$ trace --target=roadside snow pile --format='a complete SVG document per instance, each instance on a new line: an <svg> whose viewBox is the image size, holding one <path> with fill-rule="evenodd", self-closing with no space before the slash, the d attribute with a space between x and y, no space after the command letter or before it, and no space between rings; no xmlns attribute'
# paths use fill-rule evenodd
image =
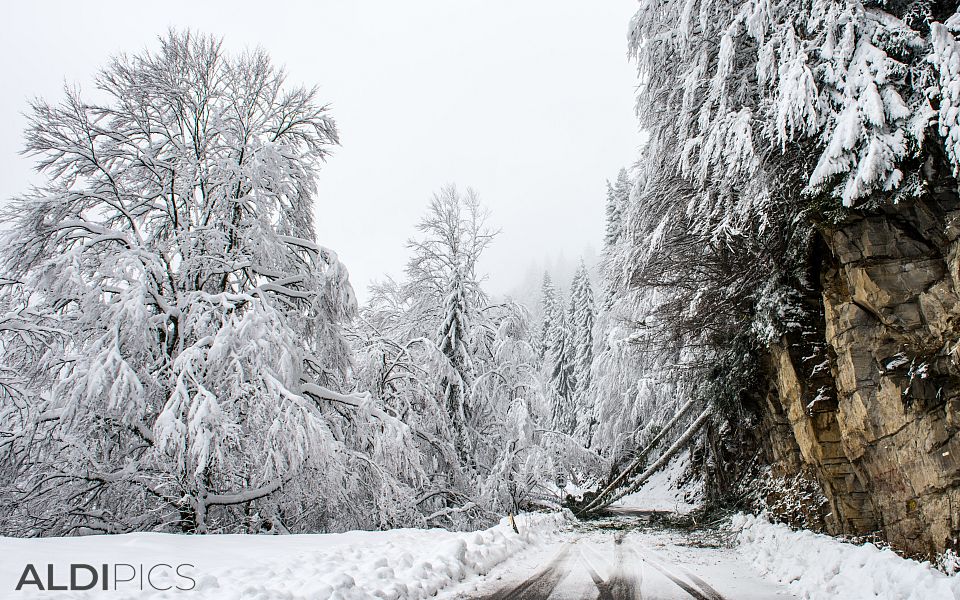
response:
<svg viewBox="0 0 960 600"><path fill-rule="evenodd" d="M885 600L960 600L960 575L947 576L933 568L929 563L902 558L890 549L882 550L871 544L856 545L807 531L794 531L784 525L772 524L762 516L738 514L733 518L732 527L737 534L740 551L761 574L787 585L792 592L802 599Z"/></svg>
<svg viewBox="0 0 960 600"><path fill-rule="evenodd" d="M612 507L675 512L681 514L687 514L696 508L703 494L703 484L701 478L686 477L690 462L690 452L686 450L664 468L652 475L637 492L626 496L612 505Z"/></svg>
<svg viewBox="0 0 960 600"><path fill-rule="evenodd" d="M419 599L435 595L440 590L473 575L485 573L523 548L552 538L572 515L567 510L563 513L521 515L516 518L520 534L514 533L506 519L490 529L474 532L408 529L377 532L355 531L338 534L272 536L216 535L196 536L150 533L64 538L28 539L0 538L0 591L13 592L28 563L34 564L42 585L47 586L47 564L53 564L54 583L61 586L69 580L71 563L110 566L109 590L72 591L58 592L57 597L85 599L106 598L114 600L138 598L211 600L390 599ZM18 598L50 598L49 592L39 592L37 586L29 584L16 594ZM152 565L193 565L181 571L191 577L179 577L175 571L162 566L147 579L145 574ZM125 566L118 571L127 582L114 583L113 567L121 562ZM185 594L175 587L193 588ZM130 578L136 566L140 574Z"/></svg>

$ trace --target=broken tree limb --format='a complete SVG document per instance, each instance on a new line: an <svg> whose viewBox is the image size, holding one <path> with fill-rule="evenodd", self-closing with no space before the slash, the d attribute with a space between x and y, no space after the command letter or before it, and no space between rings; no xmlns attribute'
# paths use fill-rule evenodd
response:
<svg viewBox="0 0 960 600"><path fill-rule="evenodd" d="M581 514L597 508L605 496L609 494L637 469L642 466L647 456L659 443L662 439L690 409L694 404L696 400L692 399L683 405L675 415L663 426L658 434L654 438L626 468L609 484L584 508L580 512Z"/></svg>

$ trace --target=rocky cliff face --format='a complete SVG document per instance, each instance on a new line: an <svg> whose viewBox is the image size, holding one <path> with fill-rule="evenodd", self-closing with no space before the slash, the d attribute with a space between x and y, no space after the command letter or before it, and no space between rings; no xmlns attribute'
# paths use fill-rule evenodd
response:
<svg viewBox="0 0 960 600"><path fill-rule="evenodd" d="M960 372L960 204L954 194L940 193L927 200L888 206L822 231L822 255L814 262L822 289L816 291L820 322L804 335L820 339L786 339L771 351L773 390L767 397L767 421L773 465L786 473L804 463L815 473L829 501L823 518L830 532L860 534L878 531L898 549L924 556L956 545L960 532Z"/></svg>

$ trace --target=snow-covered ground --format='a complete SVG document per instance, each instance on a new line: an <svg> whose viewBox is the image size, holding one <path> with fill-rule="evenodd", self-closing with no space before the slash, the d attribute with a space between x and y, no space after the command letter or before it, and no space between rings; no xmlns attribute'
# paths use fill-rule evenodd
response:
<svg viewBox="0 0 960 600"><path fill-rule="evenodd" d="M689 451L685 451L665 467L652 475L637 492L628 495L611 505L612 509L622 508L635 510L668 511L685 514L695 509L702 496L702 482L696 478L686 478L693 481L685 481L685 475L689 467Z"/></svg>
<svg viewBox="0 0 960 600"><path fill-rule="evenodd" d="M37 539L0 538L0 598L150 599L251 600L451 598L473 598L528 587L537 598L590 598L603 589L660 598L685 598L689 588L708 597L766 600L791 597L814 600L960 600L960 574L948 577L927 564L909 560L869 544L855 545L825 536L769 523L765 518L739 514L731 522L736 543L733 547L703 547L680 532L650 529L641 518L621 516L570 526L570 513L519 515L519 535L513 532L506 520L489 529L470 533L411 529L377 532L355 531L339 534L274 536L137 534ZM37 579L48 587L48 565L53 565L53 584L68 585L70 564L109 566L109 590L40 591L30 582L19 592L14 591L27 563L35 566ZM652 499L668 500L669 496L639 496L647 509ZM79 584L90 581L90 572L80 569ZM670 490L662 481L654 490ZM176 573L177 565L191 565Z"/></svg>
<svg viewBox="0 0 960 600"><path fill-rule="evenodd" d="M737 534L737 546L728 552L747 559L754 568L768 580L786 585L798 598L814 600L960 600L960 573L948 577L929 564L903 558L891 550L879 548L871 544L857 545L807 531L794 531L785 526L772 524L762 517L741 514L734 518L733 527ZM611 509L658 510L686 513L694 509L702 496L702 484L686 482L684 477L689 465L689 452L685 452L667 467L653 475L641 489L612 505Z"/></svg>
<svg viewBox="0 0 960 600"><path fill-rule="evenodd" d="M339 534L273 536L216 535L192 536L153 533L40 539L0 538L0 598L108 598L114 600L133 598L211 600L255 599L262 600L405 598L426 598L467 577L483 574L521 550L553 540L570 513L525 515L517 517L519 536L505 520L491 529L471 533L408 529L379 532L356 531ZM70 564L108 565L111 578L110 591L38 591L35 585L26 585L23 591L13 592L27 564L32 563L46 588L48 563L54 565L54 584L68 584ZM113 588L113 568L120 563L134 566L117 568L121 579L127 579L138 566L138 576ZM139 576L155 565L163 565L154 570L149 582L140 583ZM91 574L82 570L79 575L80 584L90 581ZM180 570L190 578L178 576L175 567L184 564L194 565ZM195 588L189 591L177 590L176 586ZM165 592L153 589L173 586Z"/></svg>
<svg viewBox="0 0 960 600"><path fill-rule="evenodd" d="M636 598L664 600L786 600L794 598L783 585L763 579L730 548L697 546L682 532L649 528L642 525L643 519L632 517L614 517L579 524L553 542L525 552L495 568L486 577L469 579L441 594L442 600L465 600L479 598L523 598L527 600L585 600L596 599L621 600Z"/></svg>
<svg viewBox="0 0 960 600"><path fill-rule="evenodd" d="M762 517L740 514L733 519L733 527L737 534L739 552L752 563L755 569L772 580L784 583L799 598L815 600L960 600L960 575L947 576L933 568L929 563L905 559L888 549L880 549L871 544L856 545L807 531L794 531L785 526L770 523Z"/></svg>

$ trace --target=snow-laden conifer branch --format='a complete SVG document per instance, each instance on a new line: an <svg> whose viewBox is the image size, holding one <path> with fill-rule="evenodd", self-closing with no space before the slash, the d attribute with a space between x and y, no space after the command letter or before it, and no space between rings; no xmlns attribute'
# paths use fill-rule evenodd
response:
<svg viewBox="0 0 960 600"><path fill-rule="evenodd" d="M747 221L760 218L783 199L772 181L785 156L800 149L810 157L799 175L809 195L831 197L844 206L862 205L872 195L898 190L910 180L905 164L918 157L936 119L954 165L960 164L950 149L957 71L951 66L957 42L950 27L941 23L953 16L933 3L919 3L909 10L877 7L860 1L842 3L819 0L800 6L791 1L711 2L678 0L643 3L631 23L630 46L642 83L637 100L641 126L651 134L647 158L662 157L666 167L677 171L696 187L688 206L679 207L696 225L720 235L738 232Z"/></svg>

